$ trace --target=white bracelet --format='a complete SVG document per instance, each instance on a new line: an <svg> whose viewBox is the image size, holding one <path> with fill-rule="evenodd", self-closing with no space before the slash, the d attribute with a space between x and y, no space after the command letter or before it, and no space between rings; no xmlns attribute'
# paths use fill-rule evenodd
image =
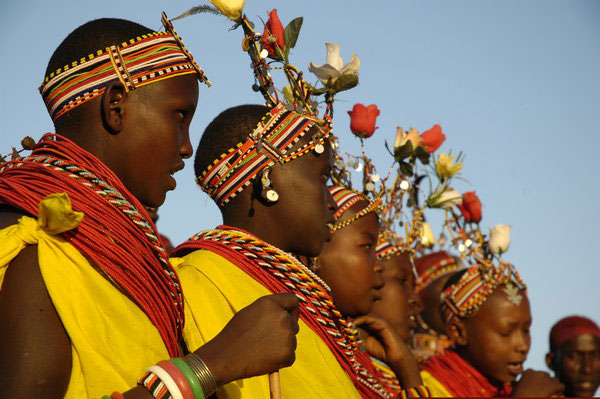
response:
<svg viewBox="0 0 600 399"><path fill-rule="evenodd" d="M153 365L148 368L147 371L152 373L156 375L164 384L167 389L171 395L172 399L183 399L183 396L179 388L174 380L169 373L158 365Z"/></svg>

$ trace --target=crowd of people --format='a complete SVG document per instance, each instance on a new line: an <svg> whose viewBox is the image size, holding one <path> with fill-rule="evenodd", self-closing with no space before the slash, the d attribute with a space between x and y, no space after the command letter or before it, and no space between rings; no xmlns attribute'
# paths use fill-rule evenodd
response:
<svg viewBox="0 0 600 399"><path fill-rule="evenodd" d="M199 85L211 83L163 13L164 31L157 32L131 21L101 18L78 27L61 42L49 61L40 91L55 127L55 133L21 141L22 149L0 160L0 396L14 398L182 399L205 398L344 398L593 396L600 383L600 328L593 320L575 315L558 320L550 332L546 363L554 374L523 368L530 348L531 314L526 283L504 256L510 245L510 228L501 224L483 231L481 202L474 191L460 193L451 186L463 167L464 156L440 150L447 138L438 124L423 132L399 128L390 152L391 169L380 176L367 150L379 111L375 105L356 104L350 112L350 130L362 143L360 155L345 152L332 123L336 94L358 85L359 57L344 63L335 44L327 44L327 63L308 67L322 85L311 86L288 58L303 25L298 18L284 27L274 9L260 32L243 13L243 1L211 1L216 8L197 8L226 15L242 33L242 49L251 57L253 89L262 96L265 105L234 105L213 118L195 149L188 133L198 103ZM176 247L156 230L157 210L176 185L173 176L193 154L196 182L219 207L224 224L197 233ZM437 237L428 222L436 212L443 222ZM288 84L276 89L273 74L281 73Z"/></svg>

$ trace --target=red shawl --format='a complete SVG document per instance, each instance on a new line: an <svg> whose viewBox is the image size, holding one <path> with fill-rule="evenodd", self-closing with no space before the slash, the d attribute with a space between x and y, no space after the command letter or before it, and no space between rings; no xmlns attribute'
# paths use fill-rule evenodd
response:
<svg viewBox="0 0 600 399"><path fill-rule="evenodd" d="M506 384L503 388L499 388L494 385L476 369L452 350L448 350L443 354L430 358L421 368L427 371L434 377L455 397L506 397L511 395L511 386Z"/></svg>
<svg viewBox="0 0 600 399"><path fill-rule="evenodd" d="M34 216L38 216L38 205L46 196L54 193L65 192L69 195L73 209L84 213L84 218L77 228L66 232L61 235L86 257L104 275L120 290L125 293L141 308L158 330L171 356L180 356L179 342L184 324L183 299L177 275L168 260L166 252L157 236L156 229L145 209L139 202L124 186L115 174L97 158L66 138L52 134L45 134L30 155L0 164L0 203L23 211Z"/></svg>
<svg viewBox="0 0 600 399"><path fill-rule="evenodd" d="M218 225L217 229L198 233L175 249L172 256L181 256L193 250L208 250L221 256L237 266L273 293L287 292L296 294L300 302L300 317L326 344L337 359L341 366L351 378L355 386L364 398L390 398L395 396L393 391L383 381L382 375L373 365L368 354L359 350L360 342L358 335L351 327L348 320L342 316L333 304L333 300L326 290L303 265L290 255L276 248L240 229Z"/></svg>

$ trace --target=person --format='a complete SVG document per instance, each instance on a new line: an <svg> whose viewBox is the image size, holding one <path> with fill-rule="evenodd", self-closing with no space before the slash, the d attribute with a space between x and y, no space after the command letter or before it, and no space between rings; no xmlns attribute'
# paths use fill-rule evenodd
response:
<svg viewBox="0 0 600 399"><path fill-rule="evenodd" d="M451 341L446 335L446 326L440 315L440 305L442 289L452 274L463 268L460 261L443 250L416 257L415 264L418 277L415 288L419 305L421 310L417 318L417 328L411 339L411 348L419 363L423 363L432 356L442 354L447 347L451 346Z"/></svg>
<svg viewBox="0 0 600 399"><path fill-rule="evenodd" d="M582 316L568 316L555 323L550 332L550 350L546 357L546 362L549 368L554 371L555 376L565 385L564 395L568 397L593 397L600 384L600 329L594 321Z"/></svg>
<svg viewBox="0 0 600 399"><path fill-rule="evenodd" d="M411 343L412 331L416 328L418 309L415 288L415 275L412 257L414 251L410 248L391 231L387 230L380 233L377 245L375 249L377 258L383 269L384 286L380 289L381 299L375 302L371 313L381 317L388 321L404 342Z"/></svg>
<svg viewBox="0 0 600 399"><path fill-rule="evenodd" d="M443 354L431 357L422 367L423 382L431 391L433 396L446 397L497 397L501 396L530 397L560 395L564 386L544 372L531 370L523 371L523 366L530 348L531 339L529 330L532 320L525 286L513 265L502 263L492 268L487 268L479 264L458 272L449 279L443 291L441 310L447 333L454 343L454 347L446 350Z"/></svg>
<svg viewBox="0 0 600 399"><path fill-rule="evenodd" d="M261 298L237 315L214 340L190 354L181 344L184 320L182 287L144 206L157 207L163 203L167 192L175 188L174 174L185 166L183 161L193 155L188 130L198 102L198 80L207 80L163 13L166 32L156 32L136 23L119 19L98 19L78 27L60 44L49 61L41 92L57 132L43 136L28 156L0 164L0 380L3 398L108 398L131 398L174 397L184 391L186 397L208 397L217 385L236 379L270 372L293 362L297 300L290 294ZM274 350L264 352L265 344Z"/></svg>
<svg viewBox="0 0 600 399"><path fill-rule="evenodd" d="M343 317L347 318L350 324L363 329L366 334L364 341L366 352L358 348L361 344L356 333L349 338L355 339L356 357L360 364L370 375L370 384L395 396L402 395L401 389L410 390L418 396L428 396L428 392L422 386L417 363L410 353L407 345L388 321L370 313L382 297L380 290L385 289L381 263L376 259L376 250L379 234L379 221L377 213L381 204L379 197L371 201L361 193L343 186L333 185L329 189L337 205L332 239L326 243L315 265L316 272L329 288L336 307Z"/></svg>

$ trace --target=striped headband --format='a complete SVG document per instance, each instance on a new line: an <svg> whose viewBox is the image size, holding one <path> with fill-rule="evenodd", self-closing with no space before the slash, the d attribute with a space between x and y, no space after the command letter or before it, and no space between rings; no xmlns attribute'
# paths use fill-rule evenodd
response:
<svg viewBox="0 0 600 399"><path fill-rule="evenodd" d="M331 133L329 119L322 120L317 118L287 110L283 103L279 103L266 114L245 141L240 143L212 163L196 180L200 187L221 207L233 198L247 186L265 169L272 166L276 163L283 164L293 160L313 150L320 155L324 150L324 143ZM309 142L292 153L288 153L291 149L313 126L319 127L318 131Z"/></svg>
<svg viewBox="0 0 600 399"><path fill-rule="evenodd" d="M478 264L467 269L467 270L456 283L451 285L444 290L441 295L441 306L440 311L443 320L448 324L456 317L463 318L473 316L485 302L490 294L497 288L502 285L506 285L505 291L510 301L513 302L521 290L526 291L526 286L515 267L511 264L502 262L500 266L487 268ZM516 304L521 301L519 299Z"/></svg>
<svg viewBox="0 0 600 399"><path fill-rule="evenodd" d="M458 270L462 268L462 264L455 258L445 251L439 251L424 256L418 257L415 261L418 274L418 278L416 282L415 289L417 293L421 291L434 281L440 277Z"/></svg>
<svg viewBox="0 0 600 399"><path fill-rule="evenodd" d="M336 222L330 231L334 232L345 227L371 212L379 213L381 206L381 196L371 201L362 194L355 190L337 185L329 186L329 190L337 206L337 209L334 215ZM360 201L368 201L368 206L356 213L352 218L341 221L338 221L341 216L349 209Z"/></svg>
<svg viewBox="0 0 600 399"><path fill-rule="evenodd" d="M128 92L144 85L177 76L189 74L196 74L199 80L211 86L203 72L184 45L181 39L174 30L171 22L163 11L162 21L167 32L153 32L142 35L123 43L107 47L64 66L46 77L39 89L52 120L55 121L61 116L80 105L98 96L102 95L109 84L120 81Z"/></svg>
<svg viewBox="0 0 600 399"><path fill-rule="evenodd" d="M407 253L414 255L415 251L406 243L392 231L384 228L379 235L377 244L375 249L377 258L381 261L390 259L395 256L399 255L401 253Z"/></svg>

